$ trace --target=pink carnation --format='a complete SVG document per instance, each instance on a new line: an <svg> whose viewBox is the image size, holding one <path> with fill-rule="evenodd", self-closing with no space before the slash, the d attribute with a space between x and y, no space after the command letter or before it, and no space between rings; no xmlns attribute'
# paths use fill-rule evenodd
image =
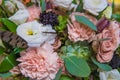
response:
<svg viewBox="0 0 120 80"><path fill-rule="evenodd" d="M77 13L72 13L70 17L71 20L72 21L67 24L68 30L68 32L69 36L68 36L71 41L75 42L80 41L89 40L95 36L95 33L92 29L85 25L76 21L75 16L76 15L78 15L83 16L87 18L95 24L97 23L97 20L93 17L89 15L82 13L81 13L75 12Z"/></svg>
<svg viewBox="0 0 120 80"><path fill-rule="evenodd" d="M30 15L29 16L28 21L32 21L39 18L41 12L41 8L39 7L37 7L34 5L27 8L27 9Z"/></svg>
<svg viewBox="0 0 120 80"><path fill-rule="evenodd" d="M24 77L30 77L31 79L40 80L53 80L55 78L57 71L58 73L59 68L63 66L63 62L59 57L56 52L53 52L53 47L50 45L46 43L41 47L37 48L32 48L28 49L25 51L21 53L21 57L16 60L20 62L21 62L18 66L20 70L20 72L24 75L26 76Z"/></svg>

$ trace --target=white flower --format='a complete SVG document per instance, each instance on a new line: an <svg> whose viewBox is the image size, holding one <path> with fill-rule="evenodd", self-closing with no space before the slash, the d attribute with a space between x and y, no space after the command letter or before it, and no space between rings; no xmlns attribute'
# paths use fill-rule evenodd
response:
<svg viewBox="0 0 120 80"><path fill-rule="evenodd" d="M20 1L16 0L6 0L5 3L5 8L6 8L12 13L13 13L20 9L25 9L25 7Z"/></svg>
<svg viewBox="0 0 120 80"><path fill-rule="evenodd" d="M9 12L14 13L16 10L17 12L17 9L15 5L10 1L5 1L5 8L9 10L7 11L11 11Z"/></svg>
<svg viewBox="0 0 120 80"><path fill-rule="evenodd" d="M29 16L29 14L27 10L18 10L14 15L9 18L9 19L18 25L22 24L26 22Z"/></svg>
<svg viewBox="0 0 120 80"><path fill-rule="evenodd" d="M25 8L24 3L23 5L20 1L16 0L12 0L13 3L17 5L18 9L25 9L26 7Z"/></svg>
<svg viewBox="0 0 120 80"><path fill-rule="evenodd" d="M25 23L18 26L17 30L17 34L21 37L28 42L28 46L33 47L37 47L44 43L45 42L49 42L47 43L53 44L55 40L56 34L54 34L55 32L55 30L53 30L51 25L42 26L44 25L42 24L41 24L36 21L32 21L32 22ZM52 34L48 32L50 32L54 33ZM47 32L49 33L44 33Z"/></svg>
<svg viewBox="0 0 120 80"><path fill-rule="evenodd" d="M54 3L55 5L64 7L65 8L69 9L76 8L78 6L72 3L73 0L55 0Z"/></svg>
<svg viewBox="0 0 120 80"><path fill-rule="evenodd" d="M83 0L83 8L88 11L94 15L98 15L98 13L104 10L107 6L107 0Z"/></svg>
<svg viewBox="0 0 120 80"><path fill-rule="evenodd" d="M120 74L117 69L112 70L107 72L100 72L99 76L100 78L100 80L120 80Z"/></svg>

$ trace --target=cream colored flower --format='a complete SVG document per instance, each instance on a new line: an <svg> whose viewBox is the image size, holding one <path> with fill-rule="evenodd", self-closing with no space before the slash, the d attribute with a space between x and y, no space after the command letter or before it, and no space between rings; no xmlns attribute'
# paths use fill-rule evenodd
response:
<svg viewBox="0 0 120 80"><path fill-rule="evenodd" d="M118 70L115 69L107 72L104 71L99 73L101 74L99 74L100 80L120 80L120 74Z"/></svg>
<svg viewBox="0 0 120 80"><path fill-rule="evenodd" d="M88 11L94 15L98 15L98 13L104 10L107 6L107 0L83 0L83 8Z"/></svg>
<svg viewBox="0 0 120 80"><path fill-rule="evenodd" d="M103 11L102 16L108 18L106 19L110 19L112 15L112 8L113 7L109 6Z"/></svg>
<svg viewBox="0 0 120 80"><path fill-rule="evenodd" d="M72 3L73 0L54 0L54 4L58 6L59 6L69 9L76 8L78 6Z"/></svg>
<svg viewBox="0 0 120 80"><path fill-rule="evenodd" d="M26 22L29 16L29 14L27 10L20 10L18 11L14 14L14 15L9 18L9 19L18 25L22 24Z"/></svg>
<svg viewBox="0 0 120 80"><path fill-rule="evenodd" d="M21 37L28 42L28 46L34 47L39 46L45 42L47 42L51 44L53 44L55 40L56 34L55 35L55 30L53 30L51 25L42 26L44 25L42 24L41 24L36 21L32 21L32 22L25 23L18 26L17 30L17 34Z"/></svg>
<svg viewBox="0 0 120 80"><path fill-rule="evenodd" d="M25 7L20 1L16 0L6 0L5 3L5 8L7 9L12 13L13 13L20 9L25 9Z"/></svg>

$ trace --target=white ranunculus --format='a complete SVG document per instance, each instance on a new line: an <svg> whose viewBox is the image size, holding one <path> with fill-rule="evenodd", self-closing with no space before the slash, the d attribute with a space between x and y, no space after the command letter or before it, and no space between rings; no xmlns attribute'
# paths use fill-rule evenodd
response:
<svg viewBox="0 0 120 80"><path fill-rule="evenodd" d="M47 42L51 44L53 44L55 40L56 34L46 33L44 32L50 32L55 33L55 30L53 30L51 25L42 26L44 25L42 24L41 24L36 21L32 21L32 22L25 23L18 26L17 30L17 34L26 41L27 41L28 45L28 46L32 47L36 47L39 46L45 42Z"/></svg>
<svg viewBox="0 0 120 80"><path fill-rule="evenodd" d="M25 7L20 1L16 0L6 0L5 3L5 8L7 9L12 13L13 13L20 9L25 9Z"/></svg>
<svg viewBox="0 0 120 80"><path fill-rule="evenodd" d="M28 11L24 9L25 10L18 10L14 15L9 18L9 19L18 25L22 24L26 22L29 16L29 12Z"/></svg>
<svg viewBox="0 0 120 80"><path fill-rule="evenodd" d="M88 11L94 15L98 15L98 13L104 10L107 6L108 5L107 0L83 0L83 8Z"/></svg>
<svg viewBox="0 0 120 80"><path fill-rule="evenodd" d="M101 74L99 74L100 80L120 80L120 74L118 70L116 69L106 72L104 71L99 73Z"/></svg>
<svg viewBox="0 0 120 80"><path fill-rule="evenodd" d="M17 0L12 0L13 3L17 5L18 9L25 9L26 7L25 8L24 4Z"/></svg>
<svg viewBox="0 0 120 80"><path fill-rule="evenodd" d="M12 13L16 12L17 10L16 6L10 1L5 1L5 8L9 10L7 11L10 11Z"/></svg>
<svg viewBox="0 0 120 80"><path fill-rule="evenodd" d="M71 10L72 8L76 8L78 6L72 3L73 0L54 0L54 4L58 6L62 6L63 7Z"/></svg>

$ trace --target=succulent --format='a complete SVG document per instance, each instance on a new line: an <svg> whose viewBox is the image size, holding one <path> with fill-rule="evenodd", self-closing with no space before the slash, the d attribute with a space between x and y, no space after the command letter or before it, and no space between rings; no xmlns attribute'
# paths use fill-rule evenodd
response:
<svg viewBox="0 0 120 80"><path fill-rule="evenodd" d="M80 42L80 43L79 42L78 43L71 44L64 46L61 48L61 54L60 54L62 58L66 57L66 56L76 56L85 59L85 60L89 60L91 52L89 46L86 45L83 45L84 44L84 42ZM82 44L81 44L82 43Z"/></svg>

